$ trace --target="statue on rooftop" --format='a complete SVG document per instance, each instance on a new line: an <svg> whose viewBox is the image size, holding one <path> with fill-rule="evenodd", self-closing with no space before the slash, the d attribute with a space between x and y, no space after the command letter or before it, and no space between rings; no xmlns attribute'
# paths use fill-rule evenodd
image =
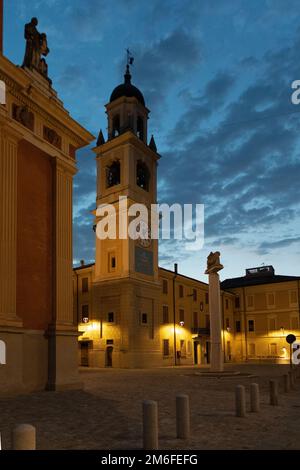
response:
<svg viewBox="0 0 300 470"><path fill-rule="evenodd" d="M47 78L48 76L48 69L47 64L45 60L42 56L48 56L49 50L47 43L47 37L45 33L41 33L37 30L38 20L34 16L30 22L25 25L24 35L26 42L26 46L23 64L22 67L26 67L30 69L35 69L40 73Z"/></svg>

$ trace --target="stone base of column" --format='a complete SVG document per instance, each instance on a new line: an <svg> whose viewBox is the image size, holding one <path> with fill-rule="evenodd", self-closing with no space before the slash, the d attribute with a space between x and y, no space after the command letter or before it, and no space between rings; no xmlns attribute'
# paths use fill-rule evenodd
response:
<svg viewBox="0 0 300 470"><path fill-rule="evenodd" d="M23 382L23 330L20 328L16 328L8 326L4 326L0 325L0 338L5 344L5 364L0 364L0 394L8 394L21 393L25 391L25 388Z"/></svg>
<svg viewBox="0 0 300 470"><path fill-rule="evenodd" d="M222 347L221 343L211 343L211 356L210 371L213 372L223 372L224 370L223 355Z"/></svg>
<svg viewBox="0 0 300 470"><path fill-rule="evenodd" d="M47 333L48 341L48 381L45 389L49 391L54 391L74 389L83 389L83 384L80 380L78 369L78 332L74 330L57 330L50 328Z"/></svg>

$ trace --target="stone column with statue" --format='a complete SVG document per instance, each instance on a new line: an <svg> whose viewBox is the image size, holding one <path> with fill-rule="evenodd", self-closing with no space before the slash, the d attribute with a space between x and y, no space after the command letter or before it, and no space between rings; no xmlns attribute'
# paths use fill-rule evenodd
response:
<svg viewBox="0 0 300 470"><path fill-rule="evenodd" d="M209 301L210 323L211 350L210 355L211 360L210 367L211 372L222 372L224 368L223 360L222 341L221 303L220 288L219 272L224 267L220 262L220 252L216 252L211 252L207 258L207 268L205 272L209 277Z"/></svg>

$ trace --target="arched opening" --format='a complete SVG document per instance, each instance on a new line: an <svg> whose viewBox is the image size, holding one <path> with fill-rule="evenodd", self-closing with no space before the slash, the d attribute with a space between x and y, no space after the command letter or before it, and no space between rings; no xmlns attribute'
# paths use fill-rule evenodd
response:
<svg viewBox="0 0 300 470"><path fill-rule="evenodd" d="M139 139L144 140L144 122L142 117L140 116L138 116L137 121L137 135Z"/></svg>
<svg viewBox="0 0 300 470"><path fill-rule="evenodd" d="M116 160L110 166L106 167L106 187L109 188L116 185L120 184L120 161Z"/></svg>
<svg viewBox="0 0 300 470"><path fill-rule="evenodd" d="M139 160L137 163L136 172L136 184L141 188L147 191L149 191L150 174L149 170L147 166L143 161Z"/></svg>
<svg viewBox="0 0 300 470"><path fill-rule="evenodd" d="M113 346L108 346L106 349L105 366L108 367L112 367L113 363L113 357L112 359L113 353Z"/></svg>
<svg viewBox="0 0 300 470"><path fill-rule="evenodd" d="M120 135L120 117L119 115L115 115L113 118L112 135L112 137L116 137L116 136Z"/></svg>
<svg viewBox="0 0 300 470"><path fill-rule="evenodd" d="M2 340L0 340L0 364L5 365L6 363L6 343Z"/></svg>

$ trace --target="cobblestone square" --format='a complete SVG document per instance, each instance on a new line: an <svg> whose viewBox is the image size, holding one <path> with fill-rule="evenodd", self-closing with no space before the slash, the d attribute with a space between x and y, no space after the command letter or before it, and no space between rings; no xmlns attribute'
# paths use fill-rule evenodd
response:
<svg viewBox="0 0 300 470"><path fill-rule="evenodd" d="M158 401L159 419L159 447L163 449L299 449L300 421L300 399L299 395L300 379L297 379L296 389L287 394L283 393L283 375L289 368L285 365L254 365L237 364L229 368L241 371L241 375L220 378L199 375L202 369L196 368L164 368L149 370L81 369L80 375L85 387L83 391L40 392L27 395L0 397L2 448L9 449L11 444L10 439L10 431L16 424L27 423L34 425L37 430L37 449L138 449L142 447L142 400L149 399ZM248 413L246 418L235 418L234 390L236 385L245 384L247 391L247 405L249 409L249 389L252 382L259 383L261 398L261 409L259 413ZM191 438L187 441L181 441L175 438L175 398L177 393L185 393L189 395L191 408ZM276 377L280 383L279 406L269 406L269 381Z"/></svg>

